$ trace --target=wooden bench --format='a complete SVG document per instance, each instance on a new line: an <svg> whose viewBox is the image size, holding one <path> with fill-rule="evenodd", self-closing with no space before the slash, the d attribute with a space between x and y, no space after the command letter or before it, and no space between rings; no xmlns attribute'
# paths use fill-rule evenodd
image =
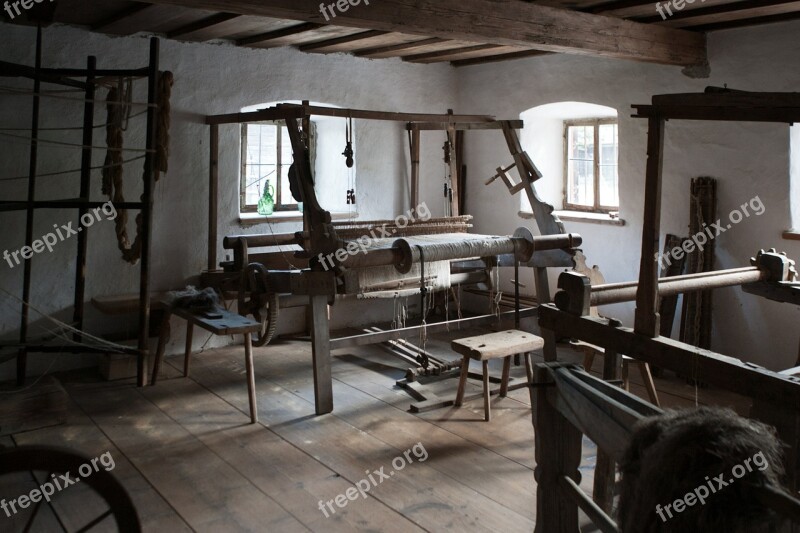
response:
<svg viewBox="0 0 800 533"><path fill-rule="evenodd" d="M151 385L156 383L167 340L169 335L169 321L171 314L187 320L187 330L184 363L184 377L188 377L193 335L193 330L195 325L216 335L233 335L240 334L244 335L245 351L245 359L251 419L251 423L258 423L251 335L260 330L261 324L238 314L222 309L217 309L210 311L196 311L180 308L172 308L165 303L165 313L158 344L157 352L152 374Z"/></svg>
<svg viewBox="0 0 800 533"><path fill-rule="evenodd" d="M455 406L460 407L463 401L469 369L469 360L474 359L482 362L485 420L489 422L491 418L488 361L493 359L504 358L504 362L500 393L501 398L507 396L511 357L518 354L524 354L527 375L529 383L532 379L530 352L541 349L544 345L544 339L533 334L517 330L507 330L505 331L455 340L451 341L451 348L463 356L461 371Z"/></svg>

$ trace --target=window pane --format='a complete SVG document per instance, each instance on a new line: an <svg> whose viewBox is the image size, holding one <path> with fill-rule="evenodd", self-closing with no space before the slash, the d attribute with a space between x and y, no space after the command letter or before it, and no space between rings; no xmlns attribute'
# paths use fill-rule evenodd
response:
<svg viewBox="0 0 800 533"><path fill-rule="evenodd" d="M568 157L567 202L575 205L594 206L594 126L569 126L568 131Z"/></svg>
<svg viewBox="0 0 800 533"><path fill-rule="evenodd" d="M273 125L249 124L247 128L247 145L245 167L246 174L245 189L245 204L255 206L263 193L266 183L271 182L274 186L275 180L277 149L277 127Z"/></svg>
<svg viewBox="0 0 800 533"><path fill-rule="evenodd" d="M618 128L617 124L605 124L600 126L599 134L600 142L599 152L600 160L600 192L600 205L607 207L619 207L618 178L618 169L617 165L618 157Z"/></svg>
<svg viewBox="0 0 800 533"><path fill-rule="evenodd" d="M283 126L281 138L282 142L281 161L281 192L280 205L292 205L296 203L291 194L288 176L288 172L290 167L293 162L292 149L291 142L287 128Z"/></svg>

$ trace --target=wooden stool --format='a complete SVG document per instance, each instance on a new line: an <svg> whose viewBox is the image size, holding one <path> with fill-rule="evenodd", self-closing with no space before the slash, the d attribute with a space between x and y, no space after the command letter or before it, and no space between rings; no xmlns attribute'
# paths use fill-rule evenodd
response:
<svg viewBox="0 0 800 533"><path fill-rule="evenodd" d="M194 312L190 310L181 308L172 308L165 304L165 312L152 374L151 385L155 385L159 372L169 332L169 321L171 314L187 320L187 332L185 348L184 369L184 377L188 377L193 334L193 329L195 325L216 335L228 335L243 334L245 346L245 359L251 419L251 423L258 423L251 335L260 330L261 324L238 314L222 309L206 312Z"/></svg>
<svg viewBox="0 0 800 533"><path fill-rule="evenodd" d="M517 330L509 330L451 341L451 348L463 356L460 378L455 403L455 407L460 407L463 402L469 370L470 359L482 361L484 406L486 422L491 420L488 361L493 359L504 358L504 362L500 393L500 397L506 397L508 390L508 384L511 360L511 356L519 354L525 354L526 371L529 383L532 379L532 372L530 356L529 352L541 349L544 345L544 339L529 333Z"/></svg>
<svg viewBox="0 0 800 533"><path fill-rule="evenodd" d="M622 358L622 376L623 386L626 391L629 391L630 385L629 373L631 364L638 366L646 389L651 402L655 405L660 407L657 393L650 369L649 364L645 362L623 355ZM570 343L575 348L584 351L584 361L583 366L586 371L590 372L596 355L605 356L605 350L601 347L580 341L574 341Z"/></svg>

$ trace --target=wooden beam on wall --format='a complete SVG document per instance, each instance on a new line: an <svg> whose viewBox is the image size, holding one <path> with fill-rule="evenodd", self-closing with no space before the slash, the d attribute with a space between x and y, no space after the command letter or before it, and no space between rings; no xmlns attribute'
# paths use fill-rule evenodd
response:
<svg viewBox="0 0 800 533"><path fill-rule="evenodd" d="M423 35L433 37L535 48L547 51L637 60L669 65L694 66L707 63L705 35L654 25L646 25L616 18L584 13L521 2L498 2L490 0L472 0L468 3L458 0L386 0L368 5L348 6L346 11L336 11L333 17L327 12L323 15L318 0L153 0L157 4L169 4L208 10L332 24L340 26Z"/></svg>

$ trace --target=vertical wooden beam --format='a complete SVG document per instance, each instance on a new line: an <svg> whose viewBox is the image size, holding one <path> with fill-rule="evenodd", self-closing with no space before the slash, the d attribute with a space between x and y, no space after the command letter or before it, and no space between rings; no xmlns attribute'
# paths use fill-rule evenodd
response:
<svg viewBox="0 0 800 533"><path fill-rule="evenodd" d="M95 93L94 72L96 68L96 57L90 56L87 62L87 85L85 93L84 118L83 128L80 185L80 197L82 202L88 202L90 197L93 134L94 130L94 105ZM83 227L83 231L78 233L74 296L73 323L78 330L83 330L86 272L88 249L88 227ZM88 207L79 207L79 223L81 223L83 216L89 212ZM75 342L80 342L83 337L77 332L74 336Z"/></svg>
<svg viewBox="0 0 800 533"><path fill-rule="evenodd" d="M411 160L411 207L414 208L419 205L420 201L419 193L420 155L420 147L421 135L419 127L414 125L411 130L410 142Z"/></svg>
<svg viewBox="0 0 800 533"><path fill-rule="evenodd" d="M467 213L466 204L467 178L466 165L464 164L465 152L465 130L456 130L456 166L458 170L459 206L460 212L465 214Z"/></svg>
<svg viewBox="0 0 800 533"><path fill-rule="evenodd" d="M459 190L458 175L459 173L457 157L457 143L455 126L451 124L447 129L447 136L450 143L451 150L450 153L450 161L449 166L451 178L452 197L451 204L451 216L460 216L459 199ZM448 110L449 115L453 113L453 110Z"/></svg>
<svg viewBox="0 0 800 533"><path fill-rule="evenodd" d="M35 68L31 122L31 142L29 158L29 175L27 197L29 204L27 209L26 218L25 245L30 247L33 240L34 209L32 203L36 196L36 178L38 158L38 135L40 108L40 73L42 65L42 29L40 24L37 29L35 60ZM24 260L23 271L23 288L20 331L20 343L24 345L27 341L27 334L29 318L29 307L31 288L31 258ZM27 350L23 347L19 352L17 358L17 382L20 386L24 384L27 365Z"/></svg>
<svg viewBox="0 0 800 533"><path fill-rule="evenodd" d="M146 130L146 153L144 163L144 180L142 198L142 221L140 274L139 331L137 369L137 385L142 388L145 384L149 348L150 284L152 220L154 202L153 191L155 182L154 153L156 134L156 111L157 92L159 77L159 40L155 37L150 40L150 50L148 80L148 104Z"/></svg>
<svg viewBox="0 0 800 533"><path fill-rule="evenodd" d="M648 144L648 157L646 171L645 197L639 279L634 330L638 333L653 338L659 335L660 329L657 309L658 289L658 261L660 228L664 133L665 120L659 116L649 117Z"/></svg>
<svg viewBox="0 0 800 533"><path fill-rule="evenodd" d="M614 461L609 455L598 448L595 471L593 490L593 499L598 506L609 515L613 510L614 489L616 482L616 465ZM612 350L605 348L603 360L603 379L607 381L619 379L620 375L621 356ZM613 319L609 321L609 326L616 327L621 326L620 322ZM589 372L590 368L585 370Z"/></svg>
<svg viewBox="0 0 800 533"><path fill-rule="evenodd" d="M209 204L208 227L208 272L215 271L217 267L218 209L218 191L219 169L219 126L215 124L210 126L210 138L209 185Z"/></svg>
<svg viewBox="0 0 800 533"><path fill-rule="evenodd" d="M580 464L582 434L567 420L558 411L554 406L558 392L551 378L549 365L537 365L535 372L536 396L533 412L533 423L535 431L535 452L536 466L533 472L537 483L537 505L535 533L573 533L579 530L578 523L578 507L575 499L566 497L560 487L562 477L566 476L578 483L581 477L578 469Z"/></svg>
<svg viewBox="0 0 800 533"><path fill-rule="evenodd" d="M327 295L314 295L310 297L313 370L316 415L328 414L333 411L333 401L331 367L330 339Z"/></svg>

